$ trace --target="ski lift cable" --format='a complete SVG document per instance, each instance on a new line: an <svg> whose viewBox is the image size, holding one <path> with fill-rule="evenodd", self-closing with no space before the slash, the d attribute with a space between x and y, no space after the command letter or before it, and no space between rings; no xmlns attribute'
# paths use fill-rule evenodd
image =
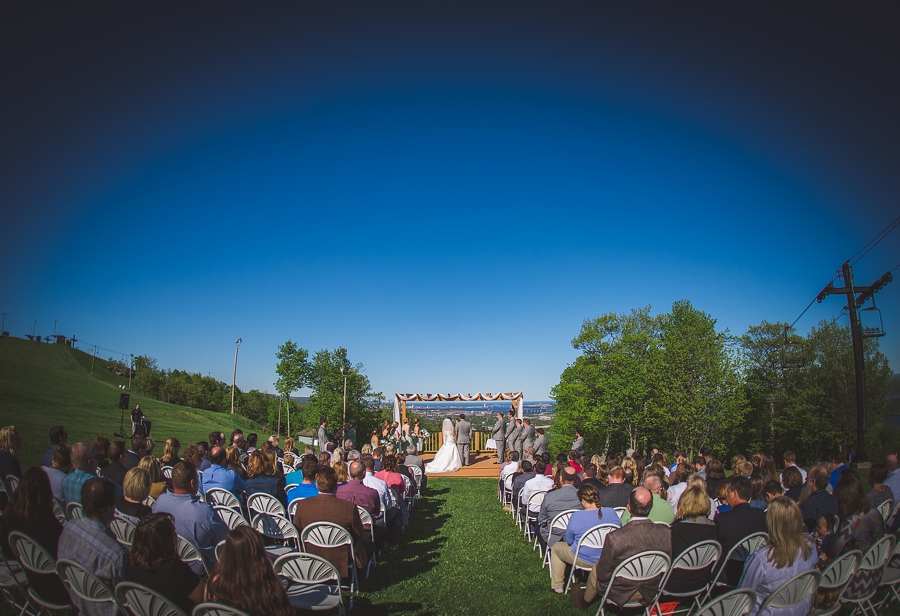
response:
<svg viewBox="0 0 900 616"><path fill-rule="evenodd" d="M900 224L900 216L893 221L871 240L852 256L847 261L854 259L858 255L860 256L854 260L851 266L856 264L860 260L891 232Z"/></svg>

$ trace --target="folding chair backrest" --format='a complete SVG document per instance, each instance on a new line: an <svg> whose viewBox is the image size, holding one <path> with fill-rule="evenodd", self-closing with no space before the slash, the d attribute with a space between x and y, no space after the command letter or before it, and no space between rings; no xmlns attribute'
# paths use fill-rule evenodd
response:
<svg viewBox="0 0 900 616"><path fill-rule="evenodd" d="M666 588L670 577L678 570L689 571L698 571L709 567L711 573L714 565L721 555L721 546L716 540L704 540L688 547L673 559L670 569L662 586L666 591L679 594L682 589L676 588ZM708 585L713 580L709 579L697 593L685 593L691 595L707 590Z"/></svg>
<svg viewBox="0 0 900 616"><path fill-rule="evenodd" d="M626 507L615 507L613 509L621 521L627 509Z"/></svg>
<svg viewBox="0 0 900 616"><path fill-rule="evenodd" d="M802 572L790 578L772 592L765 600L759 610L759 614L767 614L769 608L776 609L789 609L798 606L807 600L817 590L822 573L814 569Z"/></svg>
<svg viewBox="0 0 900 616"><path fill-rule="evenodd" d="M421 486L422 480L422 471L420 467L416 466L408 466L416 482L416 486Z"/></svg>
<svg viewBox="0 0 900 616"><path fill-rule="evenodd" d="M862 552L858 550L853 550L843 554L828 565L822 573L822 577L819 583L820 588L826 589L843 588L855 573L863 557Z"/></svg>
<svg viewBox="0 0 900 616"><path fill-rule="evenodd" d="M144 585L132 582L120 582L115 589L115 594L120 604L135 616L187 616L182 610L160 594Z"/></svg>
<svg viewBox="0 0 900 616"><path fill-rule="evenodd" d="M858 568L859 571L868 571L881 569L885 565L893 550L896 540L894 536L890 535L886 535L877 541L864 553L863 558Z"/></svg>
<svg viewBox="0 0 900 616"><path fill-rule="evenodd" d="M274 497L265 493L258 492L251 495L247 500L247 506L250 513L251 517L256 513L264 513L286 517L287 515L283 505Z"/></svg>
<svg viewBox="0 0 900 616"><path fill-rule="evenodd" d="M72 520L82 518L84 517L82 504L73 501L68 503L66 507L66 516L68 520Z"/></svg>
<svg viewBox="0 0 900 616"><path fill-rule="evenodd" d="M301 540L304 547L308 544L323 548L338 547L346 545L354 546L349 532L343 527L337 524L329 522L316 522L304 528L301 534Z"/></svg>
<svg viewBox="0 0 900 616"><path fill-rule="evenodd" d="M339 584L341 579L338 571L331 562L317 555L305 552L296 552L281 556L274 562L274 568L276 575L285 577L292 581L300 583L327 583L331 582Z"/></svg>
<svg viewBox="0 0 900 616"><path fill-rule="evenodd" d="M133 542L136 529L135 523L123 517L115 516L108 526L116 537L116 540L122 545L130 548Z"/></svg>
<svg viewBox="0 0 900 616"><path fill-rule="evenodd" d="M528 499L527 508L530 511L536 508L540 508L540 507L548 491L544 490L533 493Z"/></svg>
<svg viewBox="0 0 900 616"><path fill-rule="evenodd" d="M858 585L852 581L847 585L842 596L854 602L874 595L881 580L881 571L891 557L896 539L893 535L886 535L873 544L869 548L863 555L861 562L858 566L853 579L863 583ZM874 576L868 572L877 572ZM853 587L851 592L849 587Z"/></svg>
<svg viewBox="0 0 900 616"><path fill-rule="evenodd" d="M252 517L251 526L260 533L269 538L281 541L290 541L299 547L298 543L299 539L296 527L288 520L284 517L268 513L258 513Z"/></svg>
<svg viewBox="0 0 900 616"><path fill-rule="evenodd" d="M291 490L297 487L298 487L299 484L293 483L295 484L290 484L286 485L284 489L286 495Z"/></svg>
<svg viewBox="0 0 900 616"><path fill-rule="evenodd" d="M200 562L204 569L208 574L208 568L204 558L195 545L181 535L177 535L177 549L180 560L188 564L192 562Z"/></svg>
<svg viewBox="0 0 900 616"><path fill-rule="evenodd" d="M401 474L404 484L404 496L408 498L413 491L412 484L411 480L405 475Z"/></svg>
<svg viewBox="0 0 900 616"><path fill-rule="evenodd" d="M611 532L620 528L620 526L613 524L605 523L594 526L584 533L580 539L576 548L576 554L583 548L593 548L602 549L607 535Z"/></svg>
<svg viewBox="0 0 900 616"><path fill-rule="evenodd" d="M67 520L64 508L58 499L54 498L53 501L53 511L54 515L61 523L65 523Z"/></svg>
<svg viewBox="0 0 900 616"><path fill-rule="evenodd" d="M173 467L169 466L165 466L161 467L161 472L164 478L168 480L172 480Z"/></svg>
<svg viewBox="0 0 900 616"><path fill-rule="evenodd" d="M652 579L667 572L671 562L670 556L660 551L646 551L634 555L624 560L617 566L612 579L616 579L620 578L635 581L642 581Z"/></svg>
<svg viewBox="0 0 900 616"><path fill-rule="evenodd" d="M206 501L211 504L225 506L240 511L241 507L240 500L233 494L229 491L222 488L210 488L206 493Z"/></svg>
<svg viewBox="0 0 900 616"><path fill-rule="evenodd" d="M232 530L245 525L250 525L241 512L229 507L221 505L213 505L213 509L217 512L225 524Z"/></svg>
<svg viewBox="0 0 900 616"><path fill-rule="evenodd" d="M744 561L753 553L759 549L768 546L768 534L763 532L758 532L747 536L733 547L726 556L725 561L732 560Z"/></svg>
<svg viewBox="0 0 900 616"><path fill-rule="evenodd" d="M357 509L359 513L363 526L368 526L374 532L374 522L370 513L359 505L357 505Z"/></svg>
<svg viewBox="0 0 900 616"><path fill-rule="evenodd" d="M300 501L304 500L304 497L300 497L292 500L288 505L288 515L291 520L294 518L298 504Z"/></svg>
<svg viewBox="0 0 900 616"><path fill-rule="evenodd" d="M737 589L724 593L702 606L693 616L744 616L750 612L755 605L756 599L756 595L755 591L748 589Z"/></svg>
<svg viewBox="0 0 900 616"><path fill-rule="evenodd" d="M192 612L192 616L250 616L247 612L232 607L217 603L209 602L205 602L195 606Z"/></svg>
<svg viewBox="0 0 900 616"><path fill-rule="evenodd" d="M71 593L90 603L109 603L118 604L113 590L108 584L84 568L80 563L64 559L60 559L57 563L57 572Z"/></svg>
<svg viewBox="0 0 900 616"><path fill-rule="evenodd" d="M144 499L143 504L151 508L152 509L156 503L156 499L149 495Z"/></svg>
<svg viewBox="0 0 900 616"><path fill-rule="evenodd" d="M573 509L571 510L563 511L554 517L551 523L549 533L552 534L554 530L565 530L572 515L577 510Z"/></svg>
<svg viewBox="0 0 900 616"><path fill-rule="evenodd" d="M894 503L892 499L888 499L880 503L876 508L882 516L885 523L886 524L893 510Z"/></svg>
<svg viewBox="0 0 900 616"><path fill-rule="evenodd" d="M9 495L11 495L17 490L19 483L19 478L13 475L8 475L6 478L6 482L8 489Z"/></svg>
<svg viewBox="0 0 900 616"><path fill-rule="evenodd" d="M56 573L56 563L54 558L44 547L27 535L17 531L12 531L9 536L9 542L12 549L22 567L29 571L36 573L51 574Z"/></svg>

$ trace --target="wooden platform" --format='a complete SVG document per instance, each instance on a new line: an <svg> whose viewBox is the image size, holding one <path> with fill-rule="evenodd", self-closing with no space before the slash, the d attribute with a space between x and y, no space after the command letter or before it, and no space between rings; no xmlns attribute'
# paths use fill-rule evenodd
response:
<svg viewBox="0 0 900 616"><path fill-rule="evenodd" d="M499 479L499 470L501 466L493 464L497 460L496 453L492 452L488 453L472 454L470 457L470 465L461 467L458 471L452 473L432 474L428 477L447 477L482 478ZM427 463L431 461L434 457L435 453L423 453L422 458Z"/></svg>

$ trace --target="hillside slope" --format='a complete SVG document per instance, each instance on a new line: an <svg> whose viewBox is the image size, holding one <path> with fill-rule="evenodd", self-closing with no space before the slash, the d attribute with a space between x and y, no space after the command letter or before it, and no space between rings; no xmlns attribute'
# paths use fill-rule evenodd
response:
<svg viewBox="0 0 900 616"><path fill-rule="evenodd" d="M41 453L49 446L48 431L51 425L62 423L69 433L69 442L92 440L101 434L112 440L112 434L120 425L119 384L127 384L127 380L116 376L104 368L107 362L97 359L92 377L90 373L91 356L65 345L38 343L16 338L1 338L0 343L0 426L16 425L23 437L21 460L25 467L39 463ZM264 432L260 427L238 416L178 406L143 397L131 391L131 405L139 403L147 416L153 423L152 435L157 444L154 453L161 456L165 438L176 436L183 445L201 440L206 440L210 431L217 429L229 434L236 426L247 432ZM125 429L130 436L130 424L126 412Z"/></svg>

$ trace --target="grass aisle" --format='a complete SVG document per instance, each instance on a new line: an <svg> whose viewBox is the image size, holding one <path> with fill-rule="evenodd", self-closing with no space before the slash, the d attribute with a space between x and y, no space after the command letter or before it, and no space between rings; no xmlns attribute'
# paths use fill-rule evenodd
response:
<svg viewBox="0 0 900 616"><path fill-rule="evenodd" d="M362 589L353 613L381 615L419 614L436 615L538 615L576 612L569 597L551 594L548 569L541 569L539 556L524 539L509 515L503 512L496 497L496 480L451 478L430 478L428 497L420 500L413 509L410 522L401 540L387 549L369 579L360 580Z"/></svg>

